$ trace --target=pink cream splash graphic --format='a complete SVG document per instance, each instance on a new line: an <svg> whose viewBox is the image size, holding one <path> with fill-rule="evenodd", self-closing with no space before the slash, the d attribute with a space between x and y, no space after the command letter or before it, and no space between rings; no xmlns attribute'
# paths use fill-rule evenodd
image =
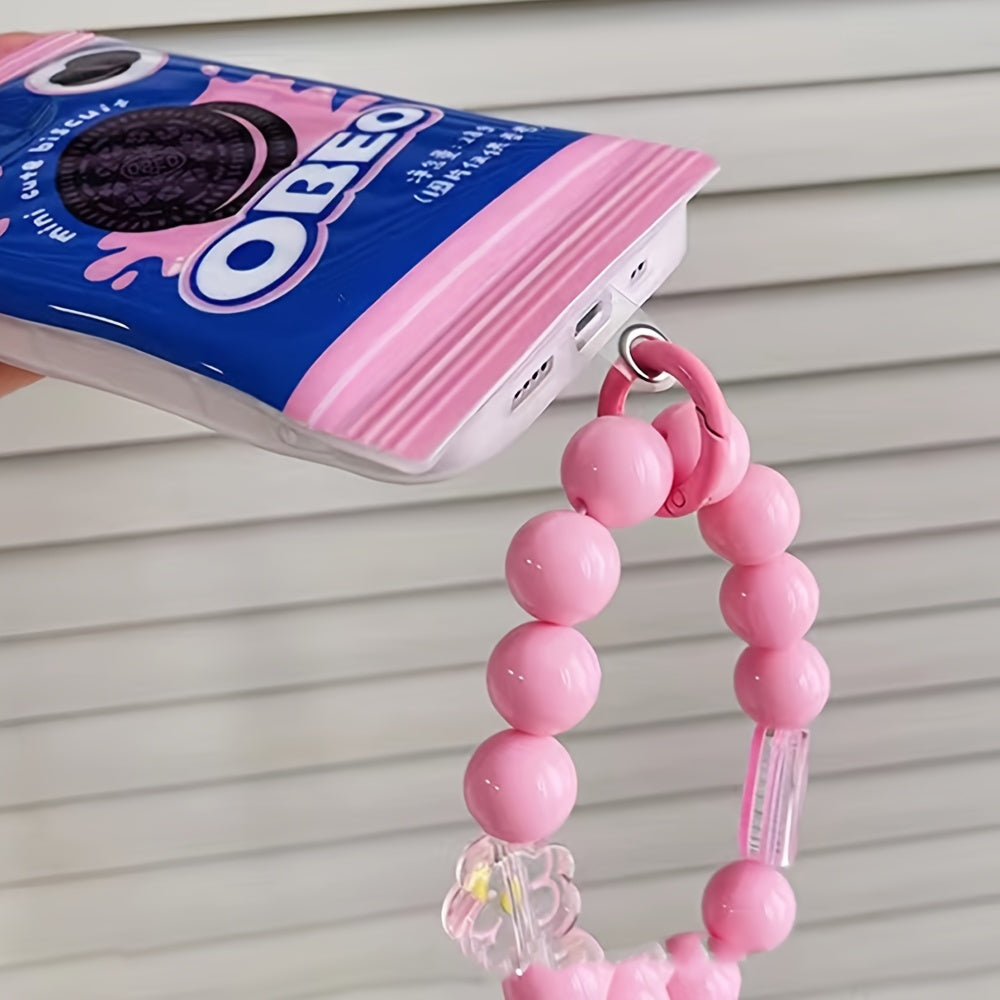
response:
<svg viewBox="0 0 1000 1000"><path fill-rule="evenodd" d="M325 140L345 128L367 109L381 100L378 96L361 94L348 98L335 111L331 106L336 93L335 88L320 86L294 91L294 80L259 74L241 82L227 81L218 76L221 68L206 64L202 72L211 78L204 92L194 101L194 105L214 102L256 104L272 111L286 120L296 134L299 160ZM161 260L161 273L165 278L178 277L188 259L243 217L242 213L220 221L139 234L109 233L97 245L109 253L86 268L84 277L93 282L110 281L113 289L120 290L129 286L139 274L131 269L139 262L148 259ZM5 220L0 220L0 236L6 227Z"/></svg>

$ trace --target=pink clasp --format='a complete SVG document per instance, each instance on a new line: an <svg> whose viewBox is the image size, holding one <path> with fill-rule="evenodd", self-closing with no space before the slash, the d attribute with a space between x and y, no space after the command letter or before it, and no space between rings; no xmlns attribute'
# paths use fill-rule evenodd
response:
<svg viewBox="0 0 1000 1000"><path fill-rule="evenodd" d="M665 505L657 514L663 517L678 517L693 513L711 501L712 493L725 469L728 458L727 437L729 433L731 417L722 392L707 366L693 354L673 343L657 339L640 339L634 337L636 330L632 328L623 334L622 342L631 356L615 364L608 372L600 392L598 414L602 416L623 414L628 393L639 378L652 381L666 373L674 377L688 393L695 405L699 419L702 443L700 459L686 482L674 485Z"/></svg>

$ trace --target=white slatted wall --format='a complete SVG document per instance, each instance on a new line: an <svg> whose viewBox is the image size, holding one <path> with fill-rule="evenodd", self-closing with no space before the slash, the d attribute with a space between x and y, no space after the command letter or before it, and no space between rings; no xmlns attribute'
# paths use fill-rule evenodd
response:
<svg viewBox="0 0 1000 1000"><path fill-rule="evenodd" d="M782 952L750 964L746 994L752 1000L994 1000L1000 993L1000 330L1000 2L985 0L654 0L495 4L388 0L180 0L165 4L94 0L82 15L66 0L20 7L9 27L47 29L81 19L174 49L557 124L700 146L718 155L725 170L693 209L690 259L650 311L715 367L754 440L757 460L778 464L799 487L806 515L799 547L825 588L818 638L835 672L835 698L815 733L814 778L797 871L802 926ZM482 689L482 657L517 616L499 579L505 542L522 518L557 502L555 468L563 441L591 413L597 373L568 394L513 451L455 483L401 490L253 451L148 409L64 385L46 384L3 402L0 416L0 994L7 1000L480 1000L495 997L442 939L435 912L469 828L460 802L460 776L469 748L495 726ZM581 805L565 833L580 861L588 927L617 949L694 925L705 875L730 854L749 725L735 710L728 677L737 646L724 632L712 598L723 567L703 552L689 524L657 524L621 534L628 571L617 603L591 627L607 668L604 700L570 743L581 772Z"/></svg>

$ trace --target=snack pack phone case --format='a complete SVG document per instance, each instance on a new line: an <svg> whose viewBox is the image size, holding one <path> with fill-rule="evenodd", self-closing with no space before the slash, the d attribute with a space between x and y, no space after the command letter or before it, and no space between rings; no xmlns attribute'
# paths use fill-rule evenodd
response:
<svg viewBox="0 0 1000 1000"><path fill-rule="evenodd" d="M716 170L703 153L505 121L344 88L314 84L172 56L106 38L71 34L44 38L0 63L0 358L152 403L263 446L402 481L446 475L488 457L530 424L558 386L569 382L683 257L686 203ZM555 370L549 389L529 392ZM516 395L497 392L508 384L525 389ZM580 339L581 312L592 317Z"/></svg>

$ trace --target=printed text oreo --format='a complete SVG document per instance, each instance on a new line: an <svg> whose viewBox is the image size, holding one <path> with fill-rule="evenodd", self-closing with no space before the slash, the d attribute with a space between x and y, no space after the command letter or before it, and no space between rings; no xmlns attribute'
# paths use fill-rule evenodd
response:
<svg viewBox="0 0 1000 1000"><path fill-rule="evenodd" d="M307 275L326 245L326 229L349 209L352 200L417 133L442 118L440 110L413 105L389 104L372 107L267 185L253 200L239 222L194 257L181 276L181 296L194 307L211 310L238 311L256 308L285 294Z"/></svg>

